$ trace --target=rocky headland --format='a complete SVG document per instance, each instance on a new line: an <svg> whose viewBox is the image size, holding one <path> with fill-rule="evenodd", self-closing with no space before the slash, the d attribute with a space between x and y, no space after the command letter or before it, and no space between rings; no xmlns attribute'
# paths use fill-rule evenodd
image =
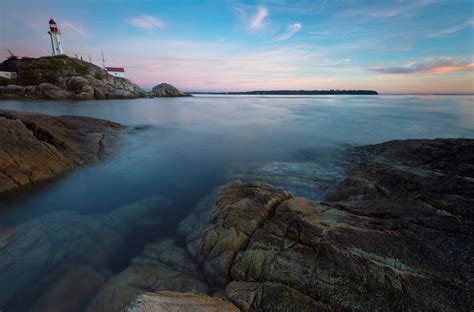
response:
<svg viewBox="0 0 474 312"><path fill-rule="evenodd" d="M91 63L64 55L35 58L25 57L11 57L0 64L0 71L16 72L17 78L13 79L0 78L0 99L46 99L55 100L59 99L82 100L105 99L130 99L150 97L173 97L192 96L167 83L162 83L154 87L151 92L147 92L126 78L114 77L102 68Z"/></svg>
<svg viewBox="0 0 474 312"><path fill-rule="evenodd" d="M91 63L64 55L35 58L24 57L20 58L12 57L0 64L0 70L16 72L18 77L12 80L4 79L0 79L0 98L15 99L107 99L141 98L145 96L146 92L125 78L115 77L109 74L103 69Z"/></svg>
<svg viewBox="0 0 474 312"><path fill-rule="evenodd" d="M317 202L298 197L264 182L231 182L213 191L201 201L179 226L180 239L162 240L146 247L142 254L132 259L131 266L107 281L89 305L88 311L150 311L168 302L190 310L196 309L199 301L211 310L274 311L370 311L374 310L397 311L469 311L473 309L474 269L474 139L436 139L395 141L354 148L347 152L346 179L327 187L323 201Z"/></svg>
<svg viewBox="0 0 474 312"><path fill-rule="evenodd" d="M21 112L0 109L0 193L18 188L34 182L54 177L65 173L79 166L97 161L104 157L110 156L118 145L120 141L120 134L126 127L113 122L94 118L74 116L51 116L37 113Z"/></svg>

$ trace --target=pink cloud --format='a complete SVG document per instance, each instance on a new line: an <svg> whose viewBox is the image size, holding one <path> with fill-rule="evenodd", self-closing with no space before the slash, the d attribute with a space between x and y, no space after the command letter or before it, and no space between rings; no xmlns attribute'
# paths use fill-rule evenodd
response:
<svg viewBox="0 0 474 312"><path fill-rule="evenodd" d="M433 74L433 75L449 73L449 72L466 70L474 68L474 63L469 61L465 62L458 59L447 57L434 57L432 58L428 58L421 61L413 61L401 66L383 67L379 67L374 69L375 72L386 75L399 75L422 74Z"/></svg>

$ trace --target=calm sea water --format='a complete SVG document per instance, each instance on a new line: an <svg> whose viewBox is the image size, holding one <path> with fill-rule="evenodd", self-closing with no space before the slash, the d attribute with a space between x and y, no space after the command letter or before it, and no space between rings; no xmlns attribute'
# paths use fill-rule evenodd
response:
<svg viewBox="0 0 474 312"><path fill-rule="evenodd" d="M378 143L393 139L455 137L474 137L474 98L470 96L213 96L197 96L190 98L167 98L128 100L88 101L0 101L0 108L60 115L77 115L103 118L136 128L125 133L123 143L113 158L78 170L58 179L0 198L0 236L23 225L34 225L36 220L46 220L58 228L62 224L59 212L73 213L75 217L85 220L108 216L121 206L155 196L160 196L160 204L137 218L128 213L122 224L124 231L117 236L118 243L102 265L95 269L115 273L126 267L133 256L139 253L146 244L175 234L177 225L202 197L218 185L235 178L261 178L287 188L297 195L319 199L323 191L312 184L311 174L322 174L330 180L343 174L336 161L347 146ZM40 271L34 261L26 261L22 269L26 281L18 289L30 291L29 308L45 293L29 288L36 281L41 281L46 288L58 281L44 279L50 271ZM0 300L0 308L6 306L13 310L26 307L17 293ZM10 267L6 266L0 272L0 288L5 287ZM44 250L53 259L57 251L52 247ZM105 238L99 235L98 240Z"/></svg>

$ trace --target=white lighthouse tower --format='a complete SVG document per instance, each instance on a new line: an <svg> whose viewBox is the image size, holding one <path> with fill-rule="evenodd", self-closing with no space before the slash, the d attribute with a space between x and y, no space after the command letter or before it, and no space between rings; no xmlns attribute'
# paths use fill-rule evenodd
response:
<svg viewBox="0 0 474 312"><path fill-rule="evenodd" d="M64 54L62 46L60 37L61 35L60 31L57 26L56 22L51 18L49 21L49 27L50 29L48 33L49 34L51 38L52 50L52 55L54 56Z"/></svg>

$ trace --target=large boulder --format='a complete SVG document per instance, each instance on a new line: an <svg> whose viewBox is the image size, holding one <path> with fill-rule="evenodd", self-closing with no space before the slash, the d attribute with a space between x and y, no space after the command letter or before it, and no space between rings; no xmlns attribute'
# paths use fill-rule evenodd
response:
<svg viewBox="0 0 474 312"><path fill-rule="evenodd" d="M63 116L51 116L35 113L19 112L7 110L0 110L0 192L10 190L37 181L57 176L81 165L97 161L104 157L110 156L120 141L120 134L124 127L119 124L104 120L85 117Z"/></svg>
<svg viewBox="0 0 474 312"><path fill-rule="evenodd" d="M230 280L230 269L233 262L238 251L242 250L248 243L254 232L268 216L275 207L283 201L291 197L289 193L262 182L258 182L250 184L244 184L238 180L223 187L209 219L210 224L202 233L198 244L199 252L197 260L203 267L206 278L214 285L224 287Z"/></svg>
<svg viewBox="0 0 474 312"><path fill-rule="evenodd" d="M189 96L191 95L182 92L178 89L170 84L166 83L162 83L152 88L151 95L155 97L178 97Z"/></svg>

